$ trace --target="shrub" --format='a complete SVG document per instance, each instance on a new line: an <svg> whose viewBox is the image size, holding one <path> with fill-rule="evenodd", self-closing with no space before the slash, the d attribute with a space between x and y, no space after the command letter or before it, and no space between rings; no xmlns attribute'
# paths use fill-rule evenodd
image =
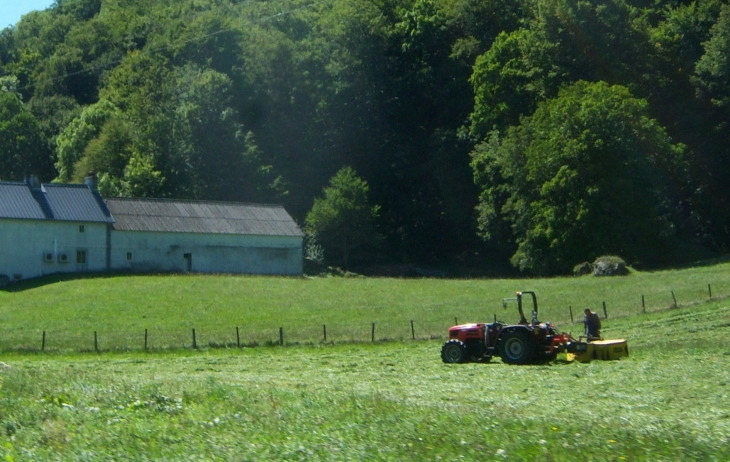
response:
<svg viewBox="0 0 730 462"><path fill-rule="evenodd" d="M582 262L574 267L573 270L573 274L576 276L580 276L587 275L593 273L594 269L593 265L591 263L587 262Z"/></svg>

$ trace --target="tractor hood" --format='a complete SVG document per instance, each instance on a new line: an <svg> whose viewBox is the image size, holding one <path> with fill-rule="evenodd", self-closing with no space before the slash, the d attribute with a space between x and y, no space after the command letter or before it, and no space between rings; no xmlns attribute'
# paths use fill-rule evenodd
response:
<svg viewBox="0 0 730 462"><path fill-rule="evenodd" d="M464 324L453 326L449 329L449 331L456 330L465 330L479 328L484 325L483 324L473 323L467 323L469 324Z"/></svg>

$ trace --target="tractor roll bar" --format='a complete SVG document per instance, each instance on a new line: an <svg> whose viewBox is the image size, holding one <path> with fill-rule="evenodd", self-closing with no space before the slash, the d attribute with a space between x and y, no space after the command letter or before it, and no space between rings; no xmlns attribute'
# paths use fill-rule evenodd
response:
<svg viewBox="0 0 730 462"><path fill-rule="evenodd" d="M518 310L520 314L522 324L523 320L526 325L527 321L524 315L522 304L522 296L528 293L531 297L533 302L532 319L532 325L535 326L539 324L538 315L538 304L536 295L534 291L524 291L516 293L518 305Z"/></svg>

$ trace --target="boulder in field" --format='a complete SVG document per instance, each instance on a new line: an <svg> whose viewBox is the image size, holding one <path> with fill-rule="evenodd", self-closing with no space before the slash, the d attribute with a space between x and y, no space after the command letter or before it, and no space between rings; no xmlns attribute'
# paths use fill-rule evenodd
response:
<svg viewBox="0 0 730 462"><path fill-rule="evenodd" d="M593 272L594 276L624 276L629 274L629 271L624 260L618 257L612 256L607 256L605 257L599 257L593 264Z"/></svg>

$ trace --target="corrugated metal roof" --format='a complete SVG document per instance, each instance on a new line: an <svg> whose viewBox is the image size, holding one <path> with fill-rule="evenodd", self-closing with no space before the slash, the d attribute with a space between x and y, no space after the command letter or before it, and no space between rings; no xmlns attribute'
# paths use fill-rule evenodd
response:
<svg viewBox="0 0 730 462"><path fill-rule="evenodd" d="M34 197L29 186L23 183L0 182L0 218L35 219L46 219L46 214L41 205Z"/></svg>
<svg viewBox="0 0 730 462"><path fill-rule="evenodd" d="M44 185L47 199L55 219L66 221L103 222L114 222L110 214L103 201L97 192L92 190L86 185L65 185L50 184Z"/></svg>
<svg viewBox="0 0 730 462"><path fill-rule="evenodd" d="M283 236L303 236L302 232L292 218L282 206L215 202L156 199L108 198L106 204L115 220L114 229L129 231L151 231L193 233L234 234Z"/></svg>
<svg viewBox="0 0 730 462"><path fill-rule="evenodd" d="M87 185L42 184L39 189L34 189L24 182L0 182L0 218L33 219L43 219L65 221L88 222L105 222L110 223L114 221L98 192L91 190Z"/></svg>

